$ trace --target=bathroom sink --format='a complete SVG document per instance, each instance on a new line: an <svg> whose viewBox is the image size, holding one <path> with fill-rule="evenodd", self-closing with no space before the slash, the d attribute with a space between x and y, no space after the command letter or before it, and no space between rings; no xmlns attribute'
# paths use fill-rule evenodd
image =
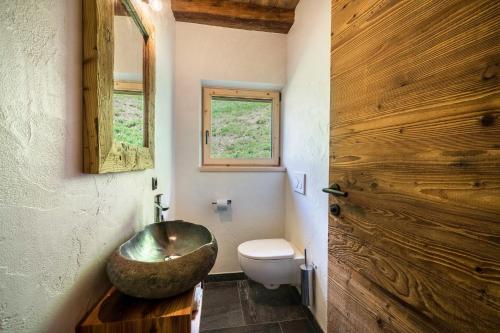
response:
<svg viewBox="0 0 500 333"><path fill-rule="evenodd" d="M152 299L165 298L179 294L193 287L205 278L215 263L218 250L216 239L208 229L203 226L178 220L151 224L124 243L113 253L107 264L107 273L113 285L124 294L135 297Z"/></svg>

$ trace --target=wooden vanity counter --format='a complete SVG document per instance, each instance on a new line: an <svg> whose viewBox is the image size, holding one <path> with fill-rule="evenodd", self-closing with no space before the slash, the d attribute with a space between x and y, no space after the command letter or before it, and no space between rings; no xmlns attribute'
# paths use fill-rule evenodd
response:
<svg viewBox="0 0 500 333"><path fill-rule="evenodd" d="M199 330L199 323L201 311L201 299L198 307L198 311L194 312L195 304L195 290L202 287L198 286L180 295L166 299L154 300L149 300L139 299L127 296L121 293L113 287L106 294L81 323L76 328L76 333L148 333L152 332L159 333L197 333Z"/></svg>

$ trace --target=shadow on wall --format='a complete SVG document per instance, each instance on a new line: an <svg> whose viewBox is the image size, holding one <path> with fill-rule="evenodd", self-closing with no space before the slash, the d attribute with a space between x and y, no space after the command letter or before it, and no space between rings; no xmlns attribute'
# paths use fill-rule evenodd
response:
<svg viewBox="0 0 500 333"><path fill-rule="evenodd" d="M136 226L137 219L137 215L132 215L124 225L117 231L117 235L126 235L112 245L112 251L100 256L100 258L88 258L89 262L85 267L77 273L76 279L69 290L65 290L63 295L58 296L60 300L56 310L52 314L50 319L44 332L50 333L57 332L67 332L73 332L74 329L109 289L111 285L106 273L106 264L109 257L115 249L131 237ZM63 327L62 323L68 323L71 327Z"/></svg>
<svg viewBox="0 0 500 333"><path fill-rule="evenodd" d="M81 40L82 30L82 15L81 11L82 5L82 0L77 0L77 6L66 5L65 12L65 16L79 29L64 29L64 35L65 44L67 48L66 53L72 55L67 57L64 73L65 91L65 127L64 170L64 178L72 178L81 176L83 167L83 147L82 132L83 124L82 65L83 61L82 56L82 44ZM78 8L78 10L73 9Z"/></svg>
<svg viewBox="0 0 500 333"><path fill-rule="evenodd" d="M222 209L222 210L215 208L214 207L214 211L218 216L219 222L224 223L225 223L233 222L233 216L232 207L230 206L226 209Z"/></svg>
<svg viewBox="0 0 500 333"><path fill-rule="evenodd" d="M107 290L110 286L109 282L107 283L101 283L107 280L106 274L104 268L105 263L101 262L97 262L91 267L89 267L83 272L78 275L78 280L73 284L72 288L61 297L61 301L58 308L52 316L44 332L57 332L61 330L61 323L68 322L74 322L74 327L83 319L86 314ZM90 295L97 295L95 299L88 296ZM68 316L76 316L68 320Z"/></svg>

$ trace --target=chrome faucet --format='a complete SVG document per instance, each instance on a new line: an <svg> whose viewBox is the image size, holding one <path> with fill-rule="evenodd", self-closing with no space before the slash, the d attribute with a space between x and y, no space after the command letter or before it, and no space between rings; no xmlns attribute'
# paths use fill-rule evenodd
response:
<svg viewBox="0 0 500 333"><path fill-rule="evenodd" d="M155 223L162 222L166 222L164 221L162 212L166 211L170 208L168 207L163 207L161 204L161 198L163 194L157 194L159 195L155 195L154 203L155 217Z"/></svg>

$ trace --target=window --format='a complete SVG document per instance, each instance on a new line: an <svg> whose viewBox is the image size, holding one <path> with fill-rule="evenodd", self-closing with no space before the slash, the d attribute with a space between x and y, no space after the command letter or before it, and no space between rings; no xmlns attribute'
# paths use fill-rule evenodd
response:
<svg viewBox="0 0 500 333"><path fill-rule="evenodd" d="M203 88L203 166L280 166L280 131L279 127L280 111L279 91L266 91L212 88Z"/></svg>

